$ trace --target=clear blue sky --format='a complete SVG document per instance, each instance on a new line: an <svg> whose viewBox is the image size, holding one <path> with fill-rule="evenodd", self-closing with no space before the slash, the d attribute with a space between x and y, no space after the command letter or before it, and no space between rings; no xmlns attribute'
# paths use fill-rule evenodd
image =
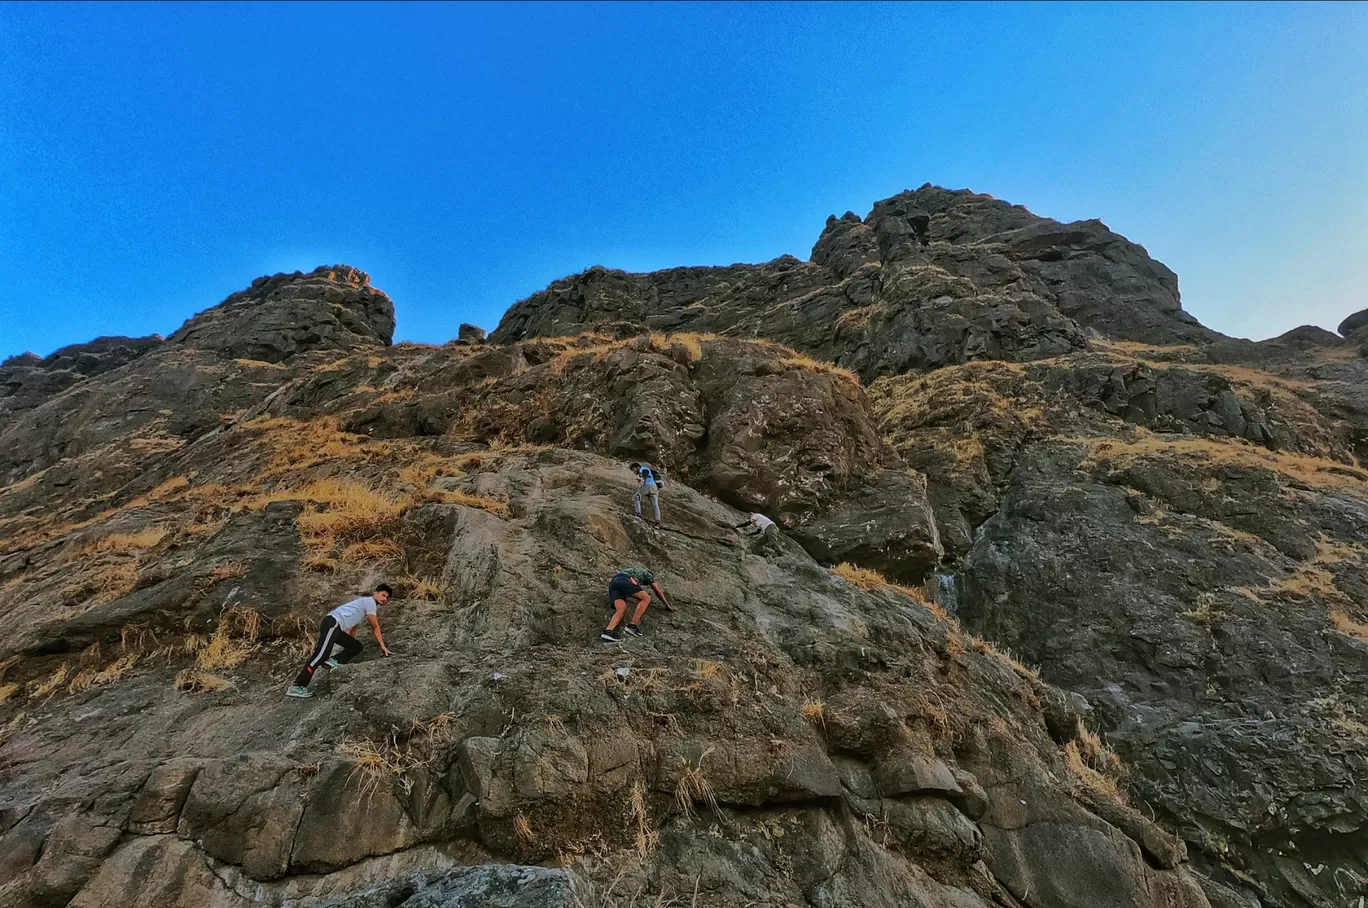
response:
<svg viewBox="0 0 1368 908"><path fill-rule="evenodd" d="M1368 303L1368 4L1355 4L573 5L154 4L0 3L0 356L28 349L41 353L102 334L166 333L262 274L345 261L369 271L398 304L398 339L445 342L465 320L492 327L507 306L557 278L595 264L637 270L807 255L826 218L928 181L990 193L1062 220L1099 217L1178 271L1186 307L1213 328L1259 338L1308 322L1331 327Z"/></svg>

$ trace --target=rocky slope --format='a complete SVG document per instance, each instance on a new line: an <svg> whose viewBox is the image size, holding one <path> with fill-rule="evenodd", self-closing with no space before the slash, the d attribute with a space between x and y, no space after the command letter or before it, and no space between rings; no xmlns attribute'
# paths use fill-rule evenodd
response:
<svg viewBox="0 0 1368 908"><path fill-rule="evenodd" d="M1368 665L1368 340L1358 313L1335 335L1307 328L1259 345L1218 336L1181 311L1175 275L1096 221L1062 225L983 196L924 187L827 223L811 259L633 275L592 268L514 306L486 344L476 329L442 348L392 343L393 306L362 272L343 266L260 279L164 339L110 339L0 366L0 714L0 905L9 906L794 906L1343 906L1368 894L1363 683ZM310 702L279 697L325 608L384 578L399 594L381 613L395 655L321 675ZM653 565L678 607L648 613L646 639L597 643L607 576L627 561ZM659 531L631 517L629 459L648 459L669 471ZM778 519L788 535L783 555L763 556L728 528L756 507Z"/></svg>

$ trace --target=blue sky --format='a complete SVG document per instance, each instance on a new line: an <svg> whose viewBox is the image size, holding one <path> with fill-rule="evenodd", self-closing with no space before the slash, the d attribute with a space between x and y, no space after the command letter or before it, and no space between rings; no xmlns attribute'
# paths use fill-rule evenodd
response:
<svg viewBox="0 0 1368 908"><path fill-rule="evenodd" d="M1211 327L1256 339L1308 322L1328 327L1368 304L1368 4L812 5L62 4L2 3L0 23L0 354L51 349L102 334L166 333L262 274L343 262L363 268L397 301L398 338L442 343L466 320L491 328L507 306L557 278L595 264L637 270L808 255L828 213L867 212L873 201L926 182L990 193L1060 220L1099 217L1178 271L1185 306Z"/></svg>

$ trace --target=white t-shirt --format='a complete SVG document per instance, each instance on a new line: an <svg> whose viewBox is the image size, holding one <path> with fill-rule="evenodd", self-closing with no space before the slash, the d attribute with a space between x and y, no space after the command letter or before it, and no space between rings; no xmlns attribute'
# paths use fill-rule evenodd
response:
<svg viewBox="0 0 1368 908"><path fill-rule="evenodd" d="M750 516L751 523L762 533L769 527L774 525L773 521L761 514L753 512Z"/></svg>
<svg viewBox="0 0 1368 908"><path fill-rule="evenodd" d="M357 598L337 607L328 613L332 617L336 620L341 628L349 633L369 615L377 615L377 605L372 595Z"/></svg>

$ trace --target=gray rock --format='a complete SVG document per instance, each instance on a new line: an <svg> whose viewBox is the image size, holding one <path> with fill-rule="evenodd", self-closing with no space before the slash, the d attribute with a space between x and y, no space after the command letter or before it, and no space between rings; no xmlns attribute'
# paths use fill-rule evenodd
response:
<svg viewBox="0 0 1368 908"><path fill-rule="evenodd" d="M488 865L453 869L437 873L415 874L386 882L382 885L349 896L318 902L316 908L576 908L573 879L566 870L511 865Z"/></svg>
<svg viewBox="0 0 1368 908"><path fill-rule="evenodd" d="M1368 327L1368 308L1349 315L1338 327L1339 334L1347 338L1354 338L1359 332Z"/></svg>

